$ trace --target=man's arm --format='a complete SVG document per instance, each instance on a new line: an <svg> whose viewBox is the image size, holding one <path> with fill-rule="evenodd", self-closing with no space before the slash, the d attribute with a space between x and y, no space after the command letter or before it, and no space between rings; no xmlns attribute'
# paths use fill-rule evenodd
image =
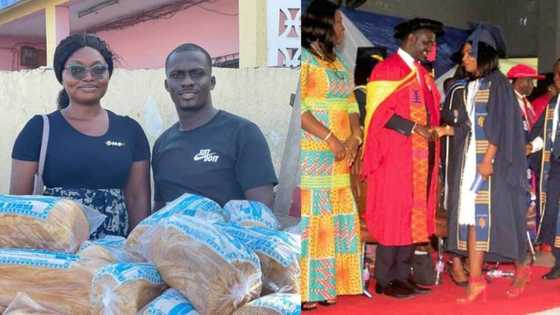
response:
<svg viewBox="0 0 560 315"><path fill-rule="evenodd" d="M264 185L260 186L246 190L244 194L246 199L260 202L272 209L274 197L273 189L273 185Z"/></svg>
<svg viewBox="0 0 560 315"><path fill-rule="evenodd" d="M254 124L249 124L242 129L238 139L238 150L239 154L236 163L235 171L237 180L240 184L245 196L246 200L253 200L261 202L271 208L274 200L273 188L278 182L274 169L269 148L264 136L258 127Z"/></svg>

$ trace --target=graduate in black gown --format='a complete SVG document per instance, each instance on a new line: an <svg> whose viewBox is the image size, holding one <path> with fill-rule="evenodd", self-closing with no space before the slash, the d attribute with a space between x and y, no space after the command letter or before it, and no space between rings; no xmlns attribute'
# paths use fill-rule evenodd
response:
<svg viewBox="0 0 560 315"><path fill-rule="evenodd" d="M441 117L441 125L453 127L450 129L443 129L450 135L455 134L455 137L447 137L442 143L442 155L443 167L442 172L444 180L444 196L443 205L447 213L447 217L448 237L446 243L446 250L450 256L452 264L448 270L451 279L456 285L464 287L468 286L468 278L464 270L463 259L467 254L463 251L458 250L457 240L458 216L458 199L459 187L457 184L460 179L462 169L461 165L464 158L464 151L467 138L467 133L470 129L470 124L465 108L466 104L466 87L468 76L462 64L462 52L458 52L460 63L454 75L447 84L445 101L442 108Z"/></svg>
<svg viewBox="0 0 560 315"><path fill-rule="evenodd" d="M523 290L530 276L530 270L525 263L527 255L526 220L528 186L527 181L527 161L525 155L525 140L521 118L521 113L509 81L498 69L499 51L505 47L497 30L483 26L479 26L468 39L463 51L463 64L471 79L464 83L462 101L458 97L453 103L446 106L448 112L441 115L448 118L450 127L441 127L437 129L438 135L451 135L451 141L447 170L447 206L451 216L449 230L448 250L461 254L468 253L470 272L466 298L458 299L458 303L468 303L485 296L486 282L482 274L482 266L484 259L496 261L514 261L516 265L516 276L512 286L507 293L510 297L518 296Z"/></svg>

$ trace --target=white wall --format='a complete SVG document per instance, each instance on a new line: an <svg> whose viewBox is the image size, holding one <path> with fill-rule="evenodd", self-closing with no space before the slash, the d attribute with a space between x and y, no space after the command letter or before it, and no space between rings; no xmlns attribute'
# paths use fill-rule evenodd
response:
<svg viewBox="0 0 560 315"><path fill-rule="evenodd" d="M258 68L230 69L214 68L217 83L213 93L213 102L216 107L250 119L258 125L266 136L271 152L277 175L279 175L282 155L288 131L288 126L292 108L289 106L290 94L295 93L298 71L284 68ZM56 110L56 97L61 87L55 78L53 71L48 68L28 71L12 72L0 72L0 124L2 132L0 138L0 193L8 193L10 175L12 146L16 136L27 121L35 114L47 113ZM131 116L141 124L152 144L160 133L172 124L177 121L175 109L164 87L164 73L162 69L155 70L116 70L111 80L107 94L101 102L105 107L117 113Z"/></svg>

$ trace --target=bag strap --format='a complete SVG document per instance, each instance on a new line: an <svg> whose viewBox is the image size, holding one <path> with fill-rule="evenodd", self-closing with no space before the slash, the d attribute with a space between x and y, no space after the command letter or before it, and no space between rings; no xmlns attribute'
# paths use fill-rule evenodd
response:
<svg viewBox="0 0 560 315"><path fill-rule="evenodd" d="M38 164L38 176L42 178L45 162L48 143L49 137L49 129L50 129L48 116L46 115L42 115L43 121L42 142L41 140L40 154Z"/></svg>

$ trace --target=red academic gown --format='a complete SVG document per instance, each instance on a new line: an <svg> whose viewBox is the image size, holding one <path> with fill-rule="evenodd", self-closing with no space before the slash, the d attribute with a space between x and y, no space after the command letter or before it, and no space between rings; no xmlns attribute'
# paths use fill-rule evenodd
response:
<svg viewBox="0 0 560 315"><path fill-rule="evenodd" d="M544 111L546 107L549 103L552 97L548 93L544 93L544 94L538 97L531 102L536 116L536 120L538 120Z"/></svg>
<svg viewBox="0 0 560 315"><path fill-rule="evenodd" d="M429 126L437 126L440 120L439 105L440 96L432 77L421 65L417 65L420 81L398 54L393 54L374 68L368 86L366 125L366 135L363 158L362 175L367 181L368 187L367 195L366 218L368 230L379 243L386 246L401 246L428 241L429 236L433 234L435 229L435 212L437 201L437 187L439 156L439 140L435 144L434 167L428 169L426 161L423 173L427 174L431 172L431 185L427 187L427 176L419 183L424 186L424 192L428 196L412 197L420 184L413 184L413 176L419 168L415 160L428 158L428 148L420 149L413 145L413 136L406 136L384 126L394 113L411 120L411 103L422 103L428 115Z"/></svg>

